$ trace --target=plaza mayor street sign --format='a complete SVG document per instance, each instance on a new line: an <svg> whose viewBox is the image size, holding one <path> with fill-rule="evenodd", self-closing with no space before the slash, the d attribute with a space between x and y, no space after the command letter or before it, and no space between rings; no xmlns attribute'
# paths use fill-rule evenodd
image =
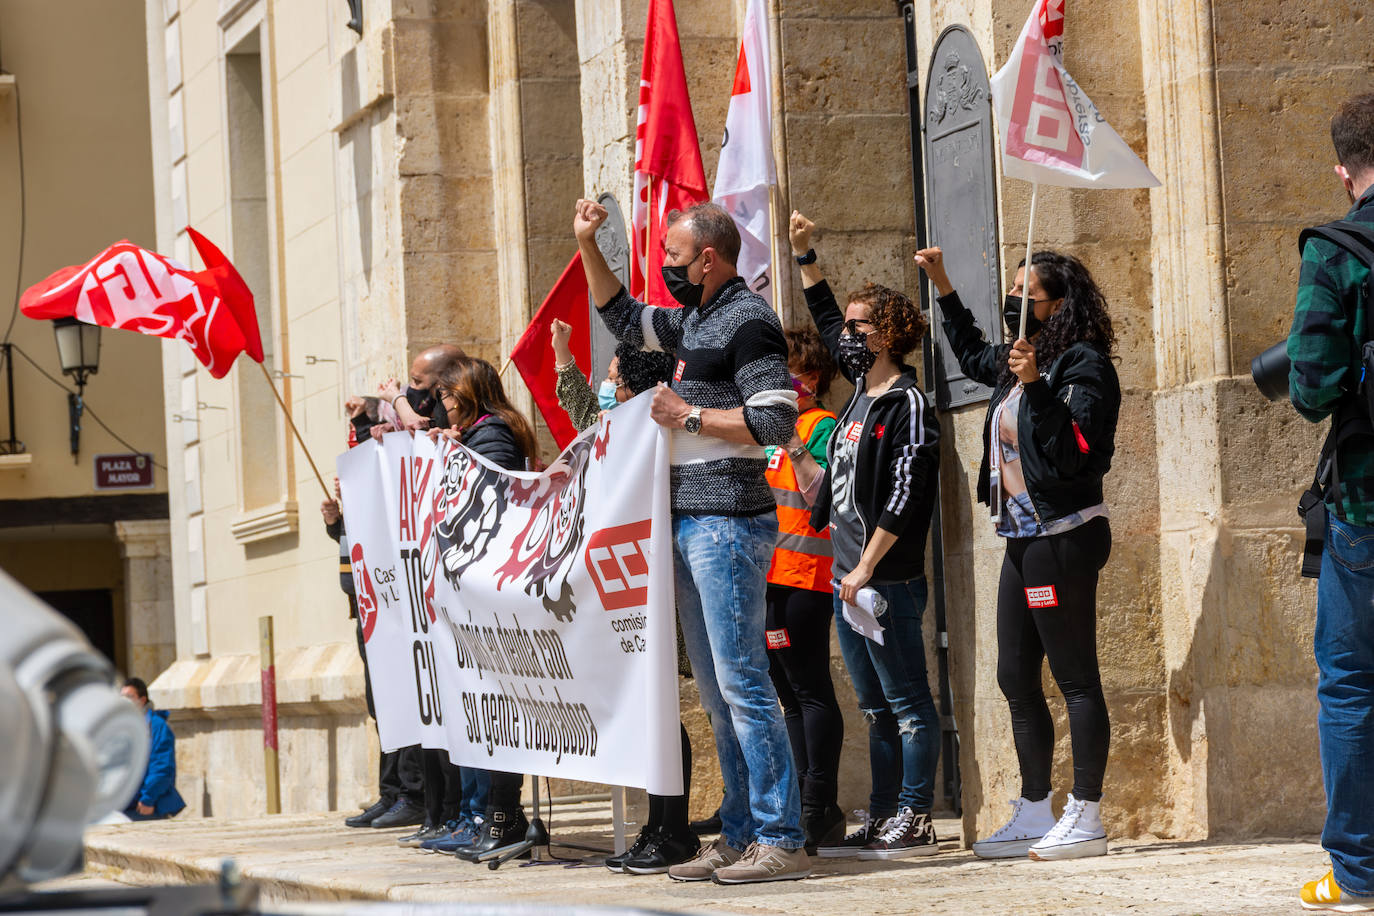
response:
<svg viewBox="0 0 1374 916"><path fill-rule="evenodd" d="M97 455L94 458L94 486L96 490L129 489L149 489L154 486L153 459L150 454L138 453Z"/></svg>

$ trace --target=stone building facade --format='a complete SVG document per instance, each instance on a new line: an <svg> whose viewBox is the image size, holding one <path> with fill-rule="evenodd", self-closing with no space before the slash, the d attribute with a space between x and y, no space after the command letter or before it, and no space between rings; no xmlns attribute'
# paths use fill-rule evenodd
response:
<svg viewBox="0 0 1374 916"><path fill-rule="evenodd" d="M1296 504L1321 435L1285 405L1264 403L1248 380L1247 359L1286 332L1296 278L1296 230L1344 212L1325 124L1339 98L1370 86L1372 22L1350 3L1202 0L1181 7L1150 0L1088 0L1068 7L1066 66L1165 184L1155 191L1042 190L1034 242L1080 255L1106 292L1116 324L1124 398L1116 464L1107 482L1115 546L1100 592L1099 641L1114 733L1105 811L1113 834L1181 837L1315 832L1322 817L1310 644L1315 588L1298 577ZM271 367L313 453L326 461L343 448L342 398L405 371L409 353L448 340L499 365L574 249L569 229L572 200L607 190L628 201L646 0L364 0L361 35L347 28L348 4L276 0L146 0L159 245L184 252L185 221L223 243L256 291ZM163 354L166 400L200 422L168 426L178 660L153 691L183 724L182 792L202 814L261 811L256 617L275 616L285 808L349 807L368 798L375 758L351 627L334 575L334 548L314 515L320 491L250 364L216 383L172 345ZM792 207L818 220L822 262L838 290L871 280L917 290L904 18L892 0L773 0L776 148L781 169L777 230ZM973 498L984 408L975 404L944 415L943 496L950 642L967 837L998 823L1019 784L1006 709L995 680L994 598L1002 548ZM744 4L735 0L676 0L678 25L708 179L714 175ZM936 0L914 6L914 40L922 80L937 36L953 23L970 29L990 73L1006 58L1029 10L1026 0ZM1014 265L1024 251L1029 187L1008 179L997 184L1001 263ZM859 805L867 794L864 725L849 717L843 801ZM697 810L715 804L708 737L686 684L683 711L698 741ZM1058 798L1070 784L1062 703L1051 702L1059 721ZM799 290L784 282L784 320L805 320Z"/></svg>

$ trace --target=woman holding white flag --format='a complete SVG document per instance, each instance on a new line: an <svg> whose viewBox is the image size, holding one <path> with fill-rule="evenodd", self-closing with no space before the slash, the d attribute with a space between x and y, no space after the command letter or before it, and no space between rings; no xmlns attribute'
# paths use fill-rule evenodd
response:
<svg viewBox="0 0 1374 916"><path fill-rule="evenodd" d="M1043 861L1106 854L1107 842L1099 811L1110 736L1108 713L1101 686L1096 644L1096 592L1099 573L1110 555L1111 535L1101 481L1112 463L1121 392L1111 357L1115 338L1105 299L1086 268L1075 257L1046 251L1034 252L1029 270L1022 264L1003 310L1008 327L1017 328L1024 293L1028 308L1025 337L1012 344L990 344L950 283L939 247L918 251L915 259L937 290L946 336L966 376L994 388L984 428L983 459L977 486L978 499L990 506L996 531L1006 542L997 606L998 682L1009 704L1023 787L1009 822L989 837L973 844L974 853L985 858L1029 857ZM1046 657L1067 705L1074 766L1074 784L1062 816L1056 821L1049 801L1054 729L1041 684L1041 668Z"/></svg>

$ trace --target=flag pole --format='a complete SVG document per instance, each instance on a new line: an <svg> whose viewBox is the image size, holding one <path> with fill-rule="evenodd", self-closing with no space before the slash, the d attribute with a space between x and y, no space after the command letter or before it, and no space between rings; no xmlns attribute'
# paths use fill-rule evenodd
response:
<svg viewBox="0 0 1374 916"><path fill-rule="evenodd" d="M291 412L281 396L270 374L263 363L258 363L263 376L282 410L292 431L321 487L326 499L330 500L334 499L298 429L295 424Z"/></svg>
<svg viewBox="0 0 1374 916"><path fill-rule="evenodd" d="M769 202L768 225L770 264L770 294L773 300L773 310L782 320L782 305L778 291L778 283L777 252L779 241L776 236L775 219L776 204L775 199L776 186L771 184L768 186Z"/></svg>
<svg viewBox="0 0 1374 916"><path fill-rule="evenodd" d="M1023 289L1017 340L1025 339L1027 319L1028 290L1031 265L1033 231L1038 197L1038 182L1032 182L1032 194L1029 212L1025 261L1025 271L1023 275Z"/></svg>

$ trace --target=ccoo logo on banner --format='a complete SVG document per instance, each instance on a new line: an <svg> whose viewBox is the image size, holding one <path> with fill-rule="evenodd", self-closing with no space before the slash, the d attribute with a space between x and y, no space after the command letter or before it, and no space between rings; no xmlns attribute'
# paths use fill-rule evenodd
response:
<svg viewBox="0 0 1374 916"><path fill-rule="evenodd" d="M337 460L355 586L382 746L389 750L416 744L446 750L457 765L645 788L654 794L680 794L681 782L666 435L650 418L648 392L617 409L570 444L550 468L540 474L506 471L459 445L398 432L351 450Z"/></svg>

